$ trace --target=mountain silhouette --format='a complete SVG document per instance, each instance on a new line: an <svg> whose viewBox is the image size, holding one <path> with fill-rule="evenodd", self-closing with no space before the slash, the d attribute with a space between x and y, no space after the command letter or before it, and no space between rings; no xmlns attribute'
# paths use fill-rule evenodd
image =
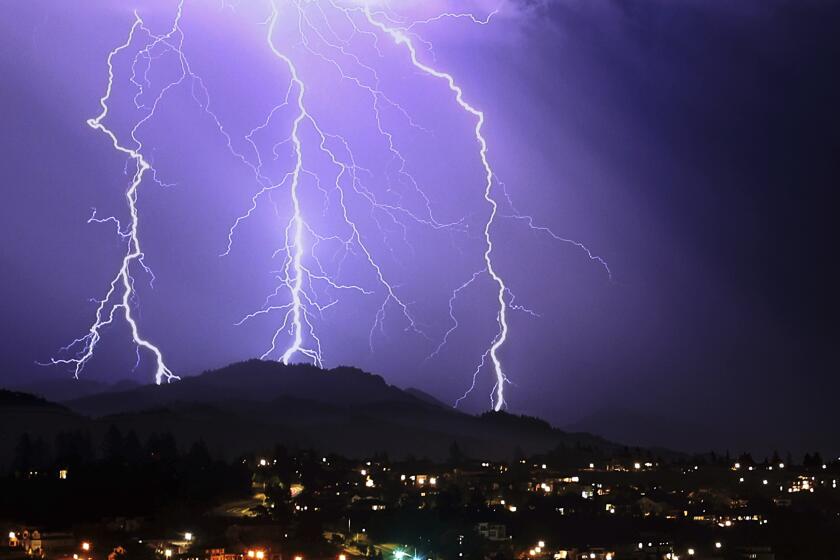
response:
<svg viewBox="0 0 840 560"><path fill-rule="evenodd" d="M663 447L688 453L695 452L706 452L716 448L724 438L724 434L699 420L693 422L680 420L650 412L637 411L620 407L611 407L597 411L566 427L571 430L597 433L606 438L632 446L653 447ZM687 442L691 442L691 446L687 447Z"/></svg>
<svg viewBox="0 0 840 560"><path fill-rule="evenodd" d="M566 433L539 419L517 416L502 412L475 416L458 411L417 390L403 390L387 384L382 377L349 366L325 370L310 366L253 360L230 365L162 386L150 385L108 391L63 401L59 406L34 397L19 396L0 401L0 416L3 420L2 438L5 449L13 449L15 439L25 432L48 440L63 428L90 432L92 441L99 441L112 424L124 433L133 429L141 439L155 433L171 432L182 447L202 439L216 456L230 459L242 454L272 449L277 444L360 458L383 452L394 458L413 456L440 460L446 458L454 442L464 454L477 458L508 460L516 453L545 453L564 448L569 458L583 454L611 455L624 448L587 433Z"/></svg>
<svg viewBox="0 0 840 560"><path fill-rule="evenodd" d="M284 396L323 404L346 405L361 405L379 402L392 402L419 404L421 399L386 383L383 378L352 367L339 367L327 370L304 364L286 365L278 362L252 360L234 364L160 386L146 385L123 391L111 391L63 401L72 409L83 414L96 416L140 410L177 402L208 403L239 400L243 401L266 402Z"/></svg>
<svg viewBox="0 0 840 560"><path fill-rule="evenodd" d="M112 384L93 380L62 377L62 378L43 379L18 385L12 388L16 391L31 394L53 402L64 401L107 392L127 390L140 386L137 382L125 379Z"/></svg>
<svg viewBox="0 0 840 560"><path fill-rule="evenodd" d="M4 390L0 390L0 465L8 465L20 436L25 433L41 438L45 441L52 441L60 431L86 430L90 428L90 421L65 407L48 401L40 397L24 393Z"/></svg>

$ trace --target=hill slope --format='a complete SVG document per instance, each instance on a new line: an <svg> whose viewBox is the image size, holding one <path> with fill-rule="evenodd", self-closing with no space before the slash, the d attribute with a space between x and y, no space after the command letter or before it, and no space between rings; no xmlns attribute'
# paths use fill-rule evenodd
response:
<svg viewBox="0 0 840 560"><path fill-rule="evenodd" d="M65 431L84 430L89 429L91 422L87 419L60 405L49 402L39 397L24 393L0 390L0 465L6 465L11 461L19 438L24 433L28 433L35 437L40 437L46 442L51 442L59 432Z"/></svg>
<svg viewBox="0 0 840 560"><path fill-rule="evenodd" d="M582 453L581 449L593 449L608 455L619 447L589 434L567 434L538 420L497 413L474 416L454 410L417 391L405 391L387 384L381 377L343 366L328 371L305 365L286 366L280 363L250 360L162 386L142 386L123 391L105 392L63 402L67 409L56 407L73 421L58 422L52 412L33 424L31 407L23 414L3 405L5 439L10 442L24 431L53 438L57 430L69 426L90 431L95 441L112 424L124 431L134 430L142 439L155 432L171 432L182 446L202 438L215 454L229 458L244 453L270 448L279 443L361 458L383 451L396 458L408 455L444 459L454 441L466 455L492 459L509 459L517 449L529 453L547 452L563 445L570 453Z"/></svg>
<svg viewBox="0 0 840 560"><path fill-rule="evenodd" d="M286 365L276 362L252 360L234 364L161 386L147 385L123 391L112 391L65 401L66 405L80 413L95 416L141 410L177 402L210 403L238 400L266 402L281 396L288 396L324 404L368 404L379 402L419 403L420 399L389 385L379 376L366 373L356 368L342 367L326 370L308 365Z"/></svg>

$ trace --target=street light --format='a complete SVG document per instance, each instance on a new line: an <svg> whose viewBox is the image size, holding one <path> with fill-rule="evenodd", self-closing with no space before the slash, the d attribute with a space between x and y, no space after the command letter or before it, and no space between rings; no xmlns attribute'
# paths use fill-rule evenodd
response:
<svg viewBox="0 0 840 560"><path fill-rule="evenodd" d="M188 542L193 540L193 534L190 532L186 532L184 536L185 540L188 541Z"/></svg>
<svg viewBox="0 0 840 560"><path fill-rule="evenodd" d="M81 546L82 550L87 551L89 551L91 548L91 544L88 542L83 542Z"/></svg>
<svg viewBox="0 0 840 560"><path fill-rule="evenodd" d="M173 551L170 549L166 549L164 552L164 556L167 558L171 558L172 557Z"/></svg>

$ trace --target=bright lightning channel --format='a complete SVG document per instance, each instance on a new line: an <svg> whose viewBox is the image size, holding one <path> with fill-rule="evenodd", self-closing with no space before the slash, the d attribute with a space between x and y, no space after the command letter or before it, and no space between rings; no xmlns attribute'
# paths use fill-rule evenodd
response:
<svg viewBox="0 0 840 560"><path fill-rule="evenodd" d="M490 398L493 410L498 411L505 407L504 389L508 381L498 354L499 350L507 340L509 329L507 318L508 307L505 297L508 289L503 279L493 265L492 253L494 248L491 230L498 212L499 205L493 196L493 186L494 174L488 158L488 144L482 130L485 120L485 114L465 100L464 93L452 75L429 66L420 61L414 44L410 36L400 29L392 27L376 19L369 8L366 4L364 10L367 20L392 38L396 44L405 46L409 54L412 65L427 75L444 81L452 92L459 107L475 118L474 134L479 147L480 160L484 170L484 199L490 207L490 213L484 225L485 250L484 257L486 270L497 287L498 310L496 318L499 329L487 351L483 356L479 368L483 365L485 355L490 355L496 379L494 389L495 396Z"/></svg>
<svg viewBox="0 0 840 560"><path fill-rule="evenodd" d="M369 171L357 165L350 143L342 136L325 132L306 106L306 85L291 57L278 48L275 40L280 14L276 1L271 1L271 15L265 22L268 28L266 39L269 49L286 67L290 75L290 85L283 102L272 109L262 124L251 131L247 138L258 159L256 170L262 188L252 197L249 209L236 219L228 233L228 245L223 255L230 253L237 228L253 214L261 197L288 183L292 215L285 228L283 247L278 251L287 254L279 278L281 284L266 300L262 308L245 316L238 324L260 315L275 311L285 311L284 318L262 358L268 358L278 350L278 340L283 333L290 333L291 340L279 359L287 365L300 356L321 367L323 361L321 343L312 321L312 316L337 303L337 298L325 304L317 302L314 294L310 294L313 282L322 283L336 290L350 290L372 296L375 291L355 284L340 283L325 272L313 249L320 243L328 240L340 243L346 253L356 250L374 274L380 287L384 290L384 297L375 315L369 334L369 344L373 350L374 331L383 329L388 306L395 304L406 322L406 329L428 338L417 323L408 304L401 298L366 244L345 203L347 195L344 184L349 182L352 192L399 227L405 240L406 227L399 216L433 229L458 228L461 222L441 223L434 216L428 198L406 168L407 162L395 145L394 136L383 123L379 104L384 103L397 110L411 126L419 129L404 109L379 90L376 72L349 51L340 39L331 39L317 29L298 2L291 3L296 8L300 44L310 53L334 67L342 78L351 82L371 96L376 128L398 166L398 175L409 184L425 202L425 210L422 216L402 206L383 203L361 181L359 174ZM324 192L319 175L307 169L304 163L304 141L302 135L304 124L318 137L313 147L328 159L337 172L332 187L337 196L343 224L350 230L347 235L324 236L317 233L305 218L300 192L303 175L311 175ZM288 104L293 91L296 112L289 138L293 148L294 167L276 184L261 175L262 159L259 148L252 138L256 131L267 127L274 113ZM315 34L323 43L349 57L376 77L373 86L349 73L334 59L314 49L307 38L305 28ZM340 11L359 34L374 35L369 31L359 30L346 11L330 2L330 6ZM271 301L281 293L281 288L288 292L290 302L275 306ZM315 266L314 270L303 262L307 252L307 239L314 240L309 247ZM315 4L324 16L320 4Z"/></svg>
<svg viewBox="0 0 840 560"><path fill-rule="evenodd" d="M286 63L291 75L291 81L297 88L296 102L298 113L293 121L291 136L294 147L295 162L291 180L290 192L293 208L293 215L290 223L293 239L293 253L291 263L294 273L290 289L292 300L291 313L293 340L281 357L284 364L289 364L291 360L298 352L312 359L321 366L320 341L315 337L318 349L314 350L303 347L303 326L301 294L304 274L302 260L305 249L303 243L303 235L304 225L299 195L300 176L303 168L302 142L300 136L301 123L307 118L308 114L304 105L305 86L291 60L276 49L273 39L279 13L274 2L272 0L272 15L269 25L268 44L274 54Z"/></svg>
<svg viewBox="0 0 840 560"><path fill-rule="evenodd" d="M118 219L112 217L101 219L96 217L95 211L88 222L115 222L119 236L127 241L127 249L117 273L110 283L109 289L104 297L98 301L94 321L85 335L75 340L61 350L69 352L78 349L72 358L52 358L49 363L72 366L74 377L78 378L86 365L92 358L102 335L102 329L114 322L116 314L121 311L130 329L133 342L138 350L145 349L153 355L156 364L155 379L157 384L178 379L165 363L161 350L154 344L140 335L139 328L132 311L132 303L136 296L131 268L135 263L151 274L145 263L139 235L139 217L137 205L138 190L147 172L154 174L153 168L141 153L143 145L136 137L137 129L153 115L159 96L154 106L145 117L134 126L130 135L136 147L129 147L121 143L114 132L103 123L109 113L109 104L114 82L113 58L130 46L138 29L145 29L141 17L135 12L135 19L125 42L111 51L107 57L108 77L106 91L99 101L101 111L97 116L87 121L88 126L108 137L114 149L130 158L136 164L130 185L125 194L130 216L130 225L124 231Z"/></svg>

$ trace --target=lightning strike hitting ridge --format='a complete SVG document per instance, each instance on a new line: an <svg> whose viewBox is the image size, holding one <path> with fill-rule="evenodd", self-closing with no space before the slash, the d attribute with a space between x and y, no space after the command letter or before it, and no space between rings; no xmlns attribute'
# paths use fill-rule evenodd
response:
<svg viewBox="0 0 840 560"><path fill-rule="evenodd" d="M310 291L314 282L323 283L336 290L351 290L367 295L373 295L374 291L358 285L339 283L325 273L317 256L312 255L317 269L313 271L303 264L307 234L312 240L312 248L325 241L339 241L346 251L357 249L373 272L385 294L374 318L369 335L371 348L375 331L383 328L388 305L396 305L407 324L407 329L424 336L407 304L398 294L365 242L345 203L347 195L343 182L349 179L352 192L361 197L375 210L383 213L404 231L399 215L432 228L456 227L457 223L443 224L434 218L428 198L406 169L406 160L395 146L393 135L382 122L380 103L385 103L397 109L412 126L416 126L406 112L377 88L378 76L373 86L344 70L336 60L313 49L306 37L305 28L313 32L327 45L350 57L376 77L376 72L347 50L340 40L331 41L315 28L299 2L294 3L301 43L307 51L334 66L343 80L348 80L371 96L377 130L384 139L392 156L400 165L398 173L409 182L425 201L426 216L419 216L405 207L381 203L372 192L364 187L358 175L366 170L357 165L349 142L341 135L326 133L307 109L305 101L306 87L293 60L276 47L275 38L280 12L276 2L272 2L268 26L267 43L273 55L283 62L290 74L290 87L296 91L295 106L297 110L290 135L293 148L294 168L278 183L265 185L253 198L250 208L235 221L228 234L228 247L223 255L229 254L236 229L255 211L260 197L288 183L293 214L285 229L285 237L281 250L286 256L279 280L292 300L282 305L275 305L270 301L279 295L279 289L270 295L262 309L248 315L241 322L272 311L285 311L284 318L263 358L271 356L277 349L278 337L287 331L292 339L279 359L288 365L298 354L318 365L322 365L321 343L312 321L314 315L337 303L336 299L321 305ZM302 174L312 175L320 185L320 176L304 168L304 143L301 136L305 123L314 133L317 140L313 145L337 170L332 186L337 195L343 223L350 231L344 237L321 235L306 221L299 193ZM274 111L288 103L288 92L285 101L273 109L259 129L266 127ZM262 161L259 148L249 139L258 161ZM331 7L348 16L349 11L329 2ZM329 144L337 145L344 153L343 159ZM304 334L313 340L311 348L305 345Z"/></svg>
<svg viewBox="0 0 840 560"><path fill-rule="evenodd" d="M406 47L413 65L426 74L445 81L455 96L456 101L463 110L475 117L476 121L474 132L479 148L479 154L485 174L484 198L490 206L491 210L484 227L484 235L486 242L484 257L487 272L498 287L498 305L497 320L499 329L489 349L489 355L492 362L496 379L494 390L495 398L490 400L495 411L501 410L505 405L504 388L508 381L497 353L508 338L507 307L505 295L508 290L504 281L494 268L492 258L493 244L491 231L498 209L498 204L492 195L493 180L494 175L487 156L488 145L482 131L485 119L484 113L465 101L463 91L451 74L439 71L419 61L415 47L410 37L398 29L390 27L375 19L368 6L365 6L365 14L369 22L392 37L395 42Z"/></svg>
<svg viewBox="0 0 840 560"><path fill-rule="evenodd" d="M131 223L124 228L116 217L98 218L95 209L88 222L115 224L118 236L127 243L127 251L106 295L97 304L95 319L87 334L63 349L76 355L50 362L72 366L76 378L91 358L104 330L121 311L131 330L135 348L151 351L156 360L156 383L178 379L165 364L160 348L141 337L132 309L137 304L133 269L138 266L153 279L140 246L137 191L146 176L165 187L145 155L137 131L152 118L164 97L181 85L188 85L193 99L214 125L233 161L246 167L257 187L248 204L228 228L222 258L232 253L239 231L266 201L273 204L283 232L273 256L282 258L274 277L278 284L258 309L242 317L237 324L276 314L281 316L262 358L273 358L288 364L303 360L323 367L325 350L315 324L327 310L341 303L340 294L351 293L377 301L367 339L372 352L377 334L385 332L386 317L395 309L405 330L432 344L427 360L437 357L459 325L455 308L457 297L479 281L490 280L494 290L495 331L472 374L471 385L455 406L470 394L487 362L493 367L494 381L490 407L498 411L506 406L505 387L510 383L499 354L509 337L508 309L539 317L537 313L518 302L496 265L493 232L499 218L511 218L558 241L575 245L612 275L606 262L577 241L559 236L516 209L490 163L484 112L468 102L457 78L420 60L427 57L435 58L434 46L415 30L450 18L487 26L498 10L482 18L470 13L446 12L415 21L401 21L383 8L373 11L369 4L334 1L268 0L269 14L258 24L265 27L265 45L287 76L273 106L242 138L231 134L210 106L210 92L184 53L183 0L179 1L171 28L161 36L152 32L137 13L126 41L108 54L108 86L100 102L103 111L87 124L108 137L115 149L133 161L136 168L126 195ZM384 90L376 62L387 57L379 42L384 36L398 53L406 53L411 68L442 83L458 108L475 121L471 131L482 172L481 189L475 193L488 212L481 222L481 268L452 291L448 303L449 326L436 344L393 279L403 249L412 255L415 249L409 238L409 228L414 225L429 231L468 236L467 215L444 221L435 213L435 202L412 172L411 163L385 113L394 115L411 130L425 135L430 132ZM306 66L296 61L299 51L319 61L369 100L370 124L389 160L382 178L384 195L372 183L376 172L362 164L349 137L327 129L311 108ZM144 40L132 60L130 78L135 108L143 114L130 131L131 147L125 146L105 123L114 84L114 58L131 48L141 34ZM181 73L158 90L151 103L145 101L155 87L149 76L153 62L167 54L176 57ZM360 262L373 281L343 280L343 267L348 262ZM298 36L291 46L280 47L280 24L289 25L281 37ZM511 214L501 213L497 187L509 206ZM359 54L356 43L361 42L376 55ZM324 225L315 220L335 210L334 218ZM361 219L373 220L373 232L365 231ZM380 252L389 251L393 262L383 262ZM288 127L279 137L275 129L285 121ZM278 173L274 162L287 162ZM411 197L418 208L402 201ZM320 200L319 206L310 204L313 196ZM383 244L378 248L371 244L372 238Z"/></svg>
<svg viewBox="0 0 840 560"><path fill-rule="evenodd" d="M287 365L296 354L300 353L314 360L317 365L321 366L320 340L312 333L318 347L314 350L303 347L303 314L301 294L304 274L302 265L304 224L298 192L301 172L303 168L302 151L302 143L300 137L300 125L308 116L304 103L305 86L298 76L297 69L290 59L276 50L273 40L278 14L276 6L272 1L272 14L269 26L268 44L274 54L285 62L291 74L291 82L297 89L296 104L298 112L294 120L291 135L294 147L295 162L291 180L290 192L293 208L293 215L288 229L292 229L292 251L291 264L293 271L293 278L290 289L292 299L291 310L293 341L283 354L281 359Z"/></svg>
<svg viewBox="0 0 840 560"><path fill-rule="evenodd" d="M124 319L130 328L132 339L138 350L142 348L152 353L156 363L155 380L158 385L164 380L178 379L166 365L162 353L158 347L140 335L138 325L132 313L132 301L135 296L132 267L135 263L151 274L143 261L144 255L141 248L139 233L139 218L137 206L138 189L146 173L152 170L151 166L141 153L142 143L136 138L135 134L140 125L154 114L154 108L131 130L131 137L135 144L134 148L123 146L113 131L103 123L109 112L109 105L114 79L113 58L130 45L134 39L136 31L144 26L142 20L135 12L135 20L125 42L110 52L107 59L108 79L105 93L100 99L101 113L86 122L90 127L106 135L115 149L135 162L135 170L129 187L125 194L130 216L130 225L125 233L116 217L97 219L95 211L89 221L101 223L111 221L116 224L118 235L127 241L127 249L120 267L105 296L98 301L94 321L87 334L61 349L68 352L77 351L71 358L51 359L49 363L70 365L76 378L92 358L96 347L100 340L102 329L113 322L118 311L122 311Z"/></svg>

